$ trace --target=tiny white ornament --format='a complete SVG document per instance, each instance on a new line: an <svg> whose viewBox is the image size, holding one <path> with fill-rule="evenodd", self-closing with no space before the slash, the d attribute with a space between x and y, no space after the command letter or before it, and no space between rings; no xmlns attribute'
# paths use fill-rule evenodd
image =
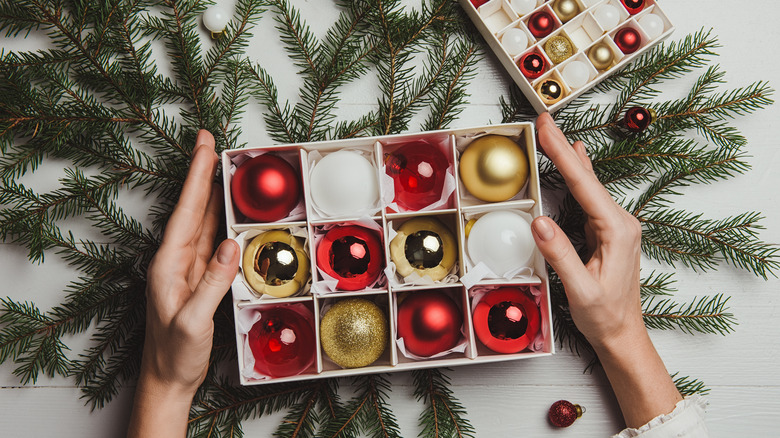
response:
<svg viewBox="0 0 780 438"><path fill-rule="evenodd" d="M660 36L663 32L664 28L664 24L662 18L655 14L647 14L638 20L641 27L648 35L651 40L656 38Z"/></svg>
<svg viewBox="0 0 780 438"><path fill-rule="evenodd" d="M225 29L230 19L230 16L227 10L219 5L213 5L204 11L202 18L204 26L211 32L212 38L218 38Z"/></svg>
<svg viewBox="0 0 780 438"><path fill-rule="evenodd" d="M589 72L587 66L584 62L575 60L568 63L564 68L562 72L563 80L573 89L578 89L585 85L589 79Z"/></svg>
<svg viewBox="0 0 780 438"><path fill-rule="evenodd" d="M620 18L619 12L617 8L609 4L604 4L596 9L594 12L594 16L599 25L606 31L608 31L614 28L618 25Z"/></svg>
<svg viewBox="0 0 780 438"><path fill-rule="evenodd" d="M504 47L511 56L516 56L523 52L528 46L528 36L524 31L518 28L510 28L501 36L501 42Z"/></svg>

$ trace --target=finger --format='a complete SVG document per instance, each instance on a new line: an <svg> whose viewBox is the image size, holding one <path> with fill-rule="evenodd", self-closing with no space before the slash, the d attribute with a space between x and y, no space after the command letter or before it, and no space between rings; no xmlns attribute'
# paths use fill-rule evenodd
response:
<svg viewBox="0 0 780 438"><path fill-rule="evenodd" d="M580 291L583 285L591 280L590 274L580 259L576 251L566 235L553 220L545 216L539 216L532 223L533 235L537 246L544 257L557 273L563 283L567 293Z"/></svg>
<svg viewBox="0 0 780 438"><path fill-rule="evenodd" d="M195 278L200 279L202 276L206 265L214 251L214 243L221 216L223 198L221 188L216 185L212 188L211 196L207 205L205 216L200 228L198 240L196 246L196 250L198 262L195 266L194 272Z"/></svg>
<svg viewBox="0 0 780 438"><path fill-rule="evenodd" d="M572 194L589 216L596 218L604 218L614 210L614 201L596 177L594 173L583 164L581 157L569 143L565 136L557 127L549 114L544 113L538 117L537 123L540 145L544 150L549 159L554 163L565 180Z"/></svg>
<svg viewBox="0 0 780 438"><path fill-rule="evenodd" d="M163 242L180 246L187 245L196 238L198 230L202 223L211 192L211 187L215 172L218 159L214 150L216 144L213 137L207 130L200 130L197 139L197 144L186 180L185 180L179 200L167 224Z"/></svg>
<svg viewBox="0 0 780 438"><path fill-rule="evenodd" d="M191 298L186 305L186 311L190 314L194 321L205 322L212 319L217 307L229 289L238 271L239 261L239 246L234 240L228 239L220 244L215 255L210 261L202 277Z"/></svg>
<svg viewBox="0 0 780 438"><path fill-rule="evenodd" d="M580 161L585 168L590 171L593 171L593 167L584 145L583 141L576 141L573 146L574 149L577 154Z"/></svg>

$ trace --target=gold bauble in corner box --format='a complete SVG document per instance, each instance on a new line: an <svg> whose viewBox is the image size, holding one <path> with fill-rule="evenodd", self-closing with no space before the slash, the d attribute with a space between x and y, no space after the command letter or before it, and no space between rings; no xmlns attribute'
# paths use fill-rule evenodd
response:
<svg viewBox="0 0 780 438"><path fill-rule="evenodd" d="M486 135L475 140L467 146L460 159L459 172L461 180L468 191L478 199L489 202L499 202L508 200L515 196L525 186L529 173L529 162L525 152L522 147L508 137L499 135Z"/></svg>

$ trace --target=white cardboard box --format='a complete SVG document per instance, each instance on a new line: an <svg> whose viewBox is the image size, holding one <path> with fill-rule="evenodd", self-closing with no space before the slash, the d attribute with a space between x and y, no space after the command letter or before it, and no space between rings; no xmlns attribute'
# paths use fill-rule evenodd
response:
<svg viewBox="0 0 780 438"><path fill-rule="evenodd" d="M553 1L537 0L536 10L522 16L511 7L511 0L490 0L478 7L474 6L473 0L459 0L462 6L495 54L498 59L538 113L549 112L553 113L562 108L568 103L625 66L666 38L675 30L673 26L656 1L646 0L644 8L637 14L631 16L619 0L575 0L579 6L580 14L563 24L552 9ZM544 45L550 38L562 34L566 35L575 46L574 55L559 64L554 64L544 50ZM556 18L556 29L545 38L535 39L528 29L527 22L529 17L540 10L547 10ZM590 74L589 81L582 87L573 90L563 79L561 72L568 62L575 59L586 62ZM516 63L529 52L539 53L547 61L547 70L537 79L527 79ZM510 55L500 41L501 36L510 28L518 28L524 31L529 39L529 44L526 50L515 56ZM641 47L631 54L623 54L613 40L615 35L623 27L631 27L637 29L641 37ZM604 42L611 48L614 58L613 65L605 70L597 70L588 59L587 54L590 48L600 42ZM556 79L564 88L564 98L551 105L547 105L537 94L536 87L542 82L550 78ZM617 26L611 29L601 28L593 13L601 6L610 3L621 13ZM657 15L663 23L662 34L651 39L638 21L650 14Z"/></svg>
<svg viewBox="0 0 780 438"><path fill-rule="evenodd" d="M247 385L405 370L511 360L551 355L554 351L549 285L544 260L537 250L530 264L532 273L525 272L523 278L474 278L473 263L464 251L465 225L469 219L493 210L512 210L525 213L530 219L542 214L534 125L530 123L514 123L491 126L311 143L228 150L222 152L222 164L228 237L238 240L242 248L253 236L270 229L287 229L306 237L306 244L310 258L316 253L312 235L314 229L328 224L358 221L361 217L322 218L312 207L308 185L309 164L307 158L312 153L326 154L343 149L360 150L373 157L378 182L384 174L384 148L417 139L437 139L445 145L457 184L448 202L437 210L419 212L395 212L384 203L370 216L361 219L373 221L382 228L386 267L391 265L388 243L392 227L408 218L424 215L437 215L451 228L458 241L458 260L456 264L456 277L449 283L438 283L424 285L404 284L400 277L389 279L380 287L365 291L322 293L309 282L302 295L285 298L276 298L265 295L259 297L253 294L240 270L233 284L233 303L236 320L241 310L292 303L302 303L313 313L317 348L315 364L301 374L291 377L258 379L245 376L244 336L236 329L237 349L241 383ZM269 152L282 156L292 163L302 174L305 209L300 206L293 211L306 211L274 223L241 223L234 210L230 190L231 175L235 168L234 162L247 155ZM395 341L396 294L428 289L442 289L447 291L463 310L465 351L423 360L406 357ZM536 351L525 350L514 354L499 354L488 349L475 337L471 317L473 302L469 292L477 288L507 286L536 286L541 293L537 299L542 323ZM383 355L372 365L361 368L343 369L331 361L320 348L319 325L323 308L335 300L356 296L371 299L378 303L388 318L391 338ZM506 202L488 203L478 200L468 193L457 176L458 158L469 142L476 137L488 134L508 135L524 147L530 162L530 174L527 186L515 197ZM310 260L312 280L319 281L316 260Z"/></svg>

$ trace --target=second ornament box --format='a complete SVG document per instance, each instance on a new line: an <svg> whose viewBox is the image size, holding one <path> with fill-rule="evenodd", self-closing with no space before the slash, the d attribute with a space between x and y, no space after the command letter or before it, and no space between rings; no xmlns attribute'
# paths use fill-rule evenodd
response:
<svg viewBox="0 0 780 438"><path fill-rule="evenodd" d="M241 384L247 385L346 375L501 361L554 354L549 289L545 264L534 243L529 223L542 213L534 127L530 122L325 142L227 150L222 155L228 237L240 242L243 264L232 286Z"/></svg>

